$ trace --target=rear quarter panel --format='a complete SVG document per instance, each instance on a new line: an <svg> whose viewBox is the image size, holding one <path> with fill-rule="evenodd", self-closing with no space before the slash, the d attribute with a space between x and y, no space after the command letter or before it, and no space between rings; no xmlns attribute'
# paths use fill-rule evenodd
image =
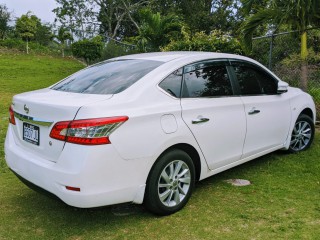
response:
<svg viewBox="0 0 320 240"><path fill-rule="evenodd" d="M181 111L180 100L170 97L153 85L145 95L133 95L129 96L125 92L114 95L114 97L105 101L81 107L76 117L78 119L118 116L127 116L130 118L110 135L110 139L111 143L122 158L129 161L133 161L139 159L149 159L146 170L148 173L152 166L159 156L167 149L176 144L184 143L193 146L197 151L200 157L201 163L201 173L207 172L208 168L203 156L194 137L184 122L181 117ZM166 132L161 123L161 117L165 115L174 116L177 125L176 130L166 134Z"/></svg>

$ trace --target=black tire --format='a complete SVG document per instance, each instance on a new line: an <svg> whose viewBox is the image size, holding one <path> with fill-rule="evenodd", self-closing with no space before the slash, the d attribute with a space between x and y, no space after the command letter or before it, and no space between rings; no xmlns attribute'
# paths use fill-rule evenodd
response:
<svg viewBox="0 0 320 240"><path fill-rule="evenodd" d="M303 114L301 114L298 118L294 126L291 136L290 145L288 150L290 153L294 153L298 152L303 151L309 148L313 141L315 132L315 128L313 120L308 116Z"/></svg>
<svg viewBox="0 0 320 240"><path fill-rule="evenodd" d="M169 215L178 211L184 207L188 201L193 191L195 180L195 168L191 157L184 151L177 149L173 149L160 156L151 170L147 182L145 193L144 206L150 211L158 215Z"/></svg>

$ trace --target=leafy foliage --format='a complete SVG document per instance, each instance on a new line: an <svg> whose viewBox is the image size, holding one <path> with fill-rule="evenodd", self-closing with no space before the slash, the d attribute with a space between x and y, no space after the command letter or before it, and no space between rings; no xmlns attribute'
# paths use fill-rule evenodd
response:
<svg viewBox="0 0 320 240"><path fill-rule="evenodd" d="M69 30L63 26L59 26L61 27L58 30L58 34L54 36L59 42L60 47L62 55L63 58L65 56L64 52L66 45L66 41L69 40L73 40L73 37Z"/></svg>
<svg viewBox="0 0 320 240"><path fill-rule="evenodd" d="M0 39L2 39L3 40L6 36L7 33L10 28L8 24L11 18L11 14L6 6L7 5L0 5Z"/></svg>
<svg viewBox="0 0 320 240"><path fill-rule="evenodd" d="M212 6L213 2L217 2L216 1L206 0L179 0L178 2L177 0L178 9L180 9L180 12L184 21L192 32L198 32L203 31L207 33L211 30L212 30L212 26L214 23L212 17L213 15L211 14Z"/></svg>
<svg viewBox="0 0 320 240"><path fill-rule="evenodd" d="M83 39L87 37L93 37L93 34L96 34L95 29L96 16L95 9L94 0L56 0L58 7L53 10L56 15L55 21L60 23L61 25L69 28L78 38Z"/></svg>
<svg viewBox="0 0 320 240"><path fill-rule="evenodd" d="M49 24L43 24L39 21L37 24L37 28L35 33L34 36L34 41L35 41L42 45L47 46L51 43L51 41L53 38L52 30L52 26Z"/></svg>
<svg viewBox="0 0 320 240"><path fill-rule="evenodd" d="M28 42L32 39L33 39L37 31L37 27L40 25L41 25L40 19L35 16L36 15L31 15L31 12L26 13L28 14L23 15L19 18L16 21L16 30L22 38L23 39L26 41L26 49L27 53L29 53L29 49Z"/></svg>
<svg viewBox="0 0 320 240"><path fill-rule="evenodd" d="M25 51L26 46L24 41L20 39L6 39L4 40L0 40L0 47L2 47L10 49L15 49L21 51ZM29 42L29 51L30 53L41 54L50 54L55 55L55 53L54 49L44 46L36 42Z"/></svg>
<svg viewBox="0 0 320 240"><path fill-rule="evenodd" d="M174 15L161 16L161 13L152 13L150 9L144 9L140 11L140 17L141 21L139 31L139 35L135 39L140 50L145 52L148 51L159 51L159 48L169 43L173 39L177 39L181 34L182 23L178 17Z"/></svg>
<svg viewBox="0 0 320 240"><path fill-rule="evenodd" d="M302 34L306 31L307 27L313 26L317 25L318 27L320 23L320 2L317 0L288 1L277 0L270 0L265 3L265 8L259 8L256 13L250 16L247 20L243 26L242 33L245 46L250 50L252 46L252 36L255 30L261 25L266 23L272 27L276 27L276 30L284 25L294 30L300 30ZM256 0L245 0L244 2L248 12L252 6L256 3Z"/></svg>
<svg viewBox="0 0 320 240"><path fill-rule="evenodd" d="M223 31L232 31L235 33L243 17L242 11L240 11L241 5L240 0L214 0L216 1L208 0L177 0L173 1L169 0L159 0L157 1L153 1L149 6L151 10L155 12L159 12L163 15L173 14L178 15L193 33L202 31L208 34L211 31L215 29L219 29Z"/></svg>
<svg viewBox="0 0 320 240"><path fill-rule="evenodd" d="M94 0L96 4L101 8L98 15L98 19L101 23L100 28L100 34L104 35L108 38L115 39L122 39L137 35L140 28L139 23L139 9L147 6L150 0Z"/></svg>
<svg viewBox="0 0 320 240"><path fill-rule="evenodd" d="M100 58L103 46L101 39L101 37L97 37L92 40L88 40L88 39L81 40L72 44L72 52L75 57L83 58L86 62L88 66L91 63L95 60Z"/></svg>
<svg viewBox="0 0 320 240"><path fill-rule="evenodd" d="M273 27L279 28L279 27L284 25L295 30L299 30L301 42L300 51L301 60L303 61L301 68L301 87L305 90L307 90L308 84L308 70L306 65L306 61L308 56L307 37L307 28L311 26L320 26L320 1L318 0L285 1L279 0L269 0L265 8L261 8L253 15L249 17L243 28L243 40L247 50L252 50L252 36L255 30L262 24L266 23ZM247 6L251 6L255 0L246 0Z"/></svg>
<svg viewBox="0 0 320 240"><path fill-rule="evenodd" d="M236 39L226 34L221 31L213 31L211 34L207 35L203 32L196 33L193 37L188 32L184 30L183 33L184 36L182 40L175 41L171 41L168 45L161 49L164 51L199 51L218 52L222 52L238 54L242 54L243 52L239 41Z"/></svg>
<svg viewBox="0 0 320 240"><path fill-rule="evenodd" d="M16 29L22 38L22 39L30 41L30 40L34 38L35 34L36 34L37 28L41 23L39 17L38 19L35 15L31 15L31 12L26 13L28 14L23 15L19 18L16 21Z"/></svg>

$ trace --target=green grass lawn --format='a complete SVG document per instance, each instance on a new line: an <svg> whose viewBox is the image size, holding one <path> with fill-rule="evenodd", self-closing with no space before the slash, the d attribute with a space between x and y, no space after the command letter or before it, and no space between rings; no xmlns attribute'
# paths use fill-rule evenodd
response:
<svg viewBox="0 0 320 240"><path fill-rule="evenodd" d="M61 202L39 194L27 188L6 168L4 161L3 145L7 124L8 109L12 95L17 93L48 86L82 67L78 62L42 56L33 56L0 54L0 95L1 99L0 114L0 239L68 239L72 240L95 239L240 239L320 239L320 135L318 131L315 141L310 150L297 154L289 154L279 151L255 160L217 175L198 183L188 204L183 210L173 215L165 217L158 217L149 213L141 206L123 205L92 209L79 209L68 206ZM223 181L232 178L239 178L251 180L252 185L244 187L233 187Z"/></svg>
<svg viewBox="0 0 320 240"><path fill-rule="evenodd" d="M12 96L18 93L24 92L47 87L80 69L84 67L82 64L74 60L69 59L56 58L49 56L45 56L25 55L18 52L9 52L0 50L0 147L0 173L6 169L4 163L4 151L3 149L4 139L8 123L7 118L8 120L9 113L8 109L11 103Z"/></svg>

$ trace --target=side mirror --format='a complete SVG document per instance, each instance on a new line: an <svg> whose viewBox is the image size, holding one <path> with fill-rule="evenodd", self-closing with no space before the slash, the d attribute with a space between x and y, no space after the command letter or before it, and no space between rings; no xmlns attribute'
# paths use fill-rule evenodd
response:
<svg viewBox="0 0 320 240"><path fill-rule="evenodd" d="M277 94L279 94L286 93L288 90L289 84L285 82L279 81L278 83Z"/></svg>

